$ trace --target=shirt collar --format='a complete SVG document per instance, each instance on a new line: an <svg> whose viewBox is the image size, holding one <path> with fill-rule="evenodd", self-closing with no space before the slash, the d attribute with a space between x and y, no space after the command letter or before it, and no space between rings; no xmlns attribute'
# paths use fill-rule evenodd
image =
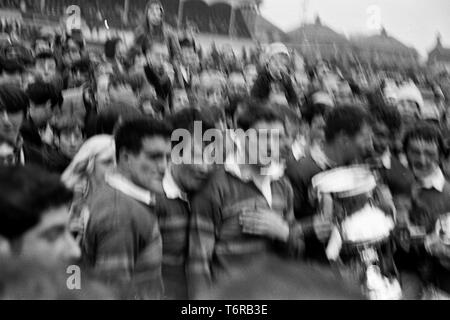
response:
<svg viewBox="0 0 450 320"><path fill-rule="evenodd" d="M441 169L437 168L435 171L428 176L420 180L420 182L423 188L428 189L433 189L433 188L442 193L444 188L445 183L446 181Z"/></svg>
<svg viewBox="0 0 450 320"><path fill-rule="evenodd" d="M242 171L237 160L237 155L233 155L228 158L224 165L224 170L244 182L252 182L256 186L263 196L267 202L270 208L272 205L272 199L271 182L278 180L284 175L284 171L285 169L284 165L277 163L272 163L266 170L265 175L257 176L248 172Z"/></svg>
<svg viewBox="0 0 450 320"><path fill-rule="evenodd" d="M297 161L304 157L305 156L306 142L305 138L303 136L300 138L295 140L291 147L292 153L296 161Z"/></svg>
<svg viewBox="0 0 450 320"><path fill-rule="evenodd" d="M115 173L110 173L106 175L105 179L107 184L113 188L138 201L146 205L155 205L155 196L151 192L140 187L136 185L130 181L118 172L113 172Z"/></svg>
<svg viewBox="0 0 450 320"><path fill-rule="evenodd" d="M162 182L163 188L165 194L168 199L178 199L182 200L186 202L188 201L187 194L181 190L179 186L177 184L174 179L171 171L171 167L169 167L166 171Z"/></svg>
<svg viewBox="0 0 450 320"><path fill-rule="evenodd" d="M326 155L321 147L317 144L316 144L312 146L311 145L310 152L311 157L320 169L324 170L328 169L332 167L332 162Z"/></svg>
<svg viewBox="0 0 450 320"><path fill-rule="evenodd" d="M380 158L381 162L385 169L391 169L391 154L389 149L387 149L381 156Z"/></svg>

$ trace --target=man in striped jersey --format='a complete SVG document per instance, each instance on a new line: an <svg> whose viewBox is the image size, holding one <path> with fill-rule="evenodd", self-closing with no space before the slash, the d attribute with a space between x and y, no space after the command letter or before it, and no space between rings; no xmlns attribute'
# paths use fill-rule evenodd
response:
<svg viewBox="0 0 450 320"><path fill-rule="evenodd" d="M191 145L184 152L191 152L195 161L177 164L173 163L167 168L163 181L164 195L156 198L156 212L158 216L163 246L163 255L162 272L165 290L165 298L178 300L187 299L187 284L185 267L188 251L188 230L192 197L203 187L210 176L213 166L203 161L203 132L214 127L198 109L189 108L180 111L168 118L175 128L183 130L191 137ZM194 135L195 121L201 121L202 135Z"/></svg>
<svg viewBox="0 0 450 320"><path fill-rule="evenodd" d="M252 261L271 253L287 256L301 257L303 248L303 235L300 227L295 221L293 210L293 193L290 184L284 177L284 169L273 161L267 163L263 158L279 153L280 143L272 143L276 136L281 137L280 141L284 141L285 130L282 119L269 107L249 102L237 122L239 128L245 131L256 133L256 139L246 134L240 142L246 141L225 163L223 167L216 171L203 189L194 197L189 234L188 283L189 298L196 298L205 290L233 273L248 270ZM270 133L268 137L259 134L265 130ZM255 163L249 160L257 154Z"/></svg>
<svg viewBox="0 0 450 320"><path fill-rule="evenodd" d="M117 171L106 176L106 182L94 196L91 203L90 218L86 230L85 240L83 244L83 256L88 266L93 268L108 283L116 286L127 298L140 299L160 299L163 294L163 288L161 272L162 254L162 242L157 218L154 208L155 199L152 195L162 193L162 181L167 165L170 154L170 128L165 124L156 120L139 119L126 122L120 127L115 137L117 165Z"/></svg>

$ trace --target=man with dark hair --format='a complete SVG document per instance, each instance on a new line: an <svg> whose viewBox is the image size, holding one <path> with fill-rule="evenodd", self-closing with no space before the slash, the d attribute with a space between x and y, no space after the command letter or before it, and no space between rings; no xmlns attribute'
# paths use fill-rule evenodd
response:
<svg viewBox="0 0 450 320"><path fill-rule="evenodd" d="M24 67L18 59L7 59L3 57L0 60L0 84L4 84L15 85L20 88L22 88L22 76L24 72Z"/></svg>
<svg viewBox="0 0 450 320"><path fill-rule="evenodd" d="M125 69L123 63L126 51L125 45L120 38L114 38L106 41L104 47L104 53L108 64L110 64L115 74L125 74Z"/></svg>
<svg viewBox="0 0 450 320"><path fill-rule="evenodd" d="M93 197L91 204L91 214L83 247L83 255L88 266L91 267L109 283L115 284L128 291L130 298L147 299L161 299L163 292L161 273L162 251L162 241L156 214L153 206L155 202L153 194L163 194L162 182L170 153L170 128L162 122L151 120L140 119L126 122L120 127L115 137L117 166L117 171L106 176L106 182Z"/></svg>
<svg viewBox="0 0 450 320"><path fill-rule="evenodd" d="M408 130L404 138L404 148L409 164L416 179L411 195L412 201L412 207L409 213L408 221L410 225L422 227L427 235L424 248L416 248L410 251L406 261L400 267L417 272L425 283L430 283L449 294L450 290L450 267L448 263L450 255L447 246L442 242L441 235L437 229L437 223L439 219L450 211L450 183L444 176L440 167L440 161L447 153L439 130L426 122L420 122Z"/></svg>
<svg viewBox="0 0 450 320"><path fill-rule="evenodd" d="M50 174L37 167L24 166L26 167L16 167L0 168L0 236L8 241L11 254L36 259L51 264L62 262L69 262L80 257L80 250L68 229L69 207L73 194L63 185L58 176Z"/></svg>
<svg viewBox="0 0 450 320"><path fill-rule="evenodd" d="M167 67L170 59L168 47L165 43L146 43L142 46L142 50L146 58L147 63L144 70L147 80L154 88L158 98L164 101L168 104L171 104L172 84L167 71Z"/></svg>
<svg viewBox="0 0 450 320"><path fill-rule="evenodd" d="M52 53L48 52L42 52L36 56L35 61L35 70L37 78L45 82L50 82L54 81L57 73L57 59Z"/></svg>
<svg viewBox="0 0 450 320"><path fill-rule="evenodd" d="M293 213L293 196L290 184L283 176L284 170L277 162L276 155L285 134L283 122L269 107L254 104L247 106L237 121L239 128L249 132L240 134L236 133L237 152L229 156L223 167L217 170L202 190L193 199L189 241L188 281L191 297L196 297L204 289L229 276L233 271L247 268L250 262L269 253L275 253L292 257L302 256L303 242L303 233L295 221Z"/></svg>
<svg viewBox="0 0 450 320"><path fill-rule="evenodd" d="M49 123L54 114L55 108L60 106L62 102L62 97L61 92L58 92L54 86L48 83L40 82L36 82L29 85L26 92L30 102L30 106L27 118L22 126L21 131L24 140L37 147L41 147L43 142L50 144L51 140L46 138L44 133L49 131Z"/></svg>
<svg viewBox="0 0 450 320"><path fill-rule="evenodd" d="M162 239L163 249L163 256L162 271L165 289L165 296L170 299L188 299L186 271L186 262L188 255L188 235L192 198L204 187L214 168L212 164L207 163L203 156L203 149L208 144L202 140L203 134L206 130L214 128L214 124L211 122L196 109L190 108L176 113L167 119L178 130L184 130L191 138L183 136L182 139L190 139L179 159L174 158L178 155L172 155L172 163L167 169L163 181L164 195L157 197L155 210L158 216ZM181 161L186 152L191 154L191 161ZM199 130L201 125L201 131L198 136L193 130Z"/></svg>
<svg viewBox="0 0 450 320"><path fill-rule="evenodd" d="M30 150L24 142L20 132L23 123L29 108L29 100L26 94L20 88L13 85L0 85L0 135L2 135L14 144L15 148L15 163L20 164L18 163L24 164L30 156Z"/></svg>
<svg viewBox="0 0 450 320"><path fill-rule="evenodd" d="M308 194L312 179L316 174L330 169L355 163L364 159L367 155L372 153L373 146L371 129L368 116L361 108L350 106L341 106L334 109L327 115L325 126L325 140L322 147L316 146L311 148L309 155L297 161L289 161L287 165L287 175L291 182L294 192L294 210L296 217L301 223L306 232L305 249L307 257L320 260L322 262L326 262L324 247L321 242L329 236L331 229L331 222L322 220L321 216L317 215L316 208L310 203Z"/></svg>
<svg viewBox="0 0 450 320"><path fill-rule="evenodd" d="M406 195L410 194L412 185L414 181L414 177L410 169L406 168L399 160L396 156L394 151L396 142L402 129L402 125L400 113L394 108L385 106L380 106L372 109L372 127L374 135L374 154L375 166L382 180L390 190L394 197L399 194Z"/></svg>
<svg viewBox="0 0 450 320"><path fill-rule="evenodd" d="M44 164L49 171L61 173L66 169L82 145L85 140L84 127L84 123L77 119L64 116L63 117L59 117L52 123L53 139L53 146L50 148L46 148L44 155L45 162Z"/></svg>

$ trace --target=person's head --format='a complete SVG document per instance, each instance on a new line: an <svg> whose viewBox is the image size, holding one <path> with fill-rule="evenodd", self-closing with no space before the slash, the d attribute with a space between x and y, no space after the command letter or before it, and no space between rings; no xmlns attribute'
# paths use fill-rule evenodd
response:
<svg viewBox="0 0 450 320"><path fill-rule="evenodd" d="M253 87L253 85L258 75L257 69L255 65L251 64L248 65L244 67L244 76L247 84L249 88Z"/></svg>
<svg viewBox="0 0 450 320"><path fill-rule="evenodd" d="M184 64L192 69L196 70L198 69L200 65L200 61L197 53L196 50L194 41L191 39L181 39L180 42L181 54L181 58Z"/></svg>
<svg viewBox="0 0 450 320"><path fill-rule="evenodd" d="M108 96L109 102L113 104L118 103L122 105L122 106L126 106L134 108L138 108L138 100L137 96L133 90L131 84L124 78L120 76L114 75L110 77L108 88Z"/></svg>
<svg viewBox="0 0 450 320"><path fill-rule="evenodd" d="M229 97L240 96L246 96L248 93L248 87L243 74L236 72L232 72L228 77L227 88Z"/></svg>
<svg viewBox="0 0 450 320"><path fill-rule="evenodd" d="M390 149L392 150L395 146L396 139L401 131L402 122L400 114L395 108L384 106L380 106L373 109L372 112L372 128L374 135L374 150L377 155L381 155L386 151Z"/></svg>
<svg viewBox="0 0 450 320"><path fill-rule="evenodd" d="M172 101L172 107L175 112L188 108L190 105L190 103L186 90L182 88L177 88L173 90Z"/></svg>
<svg viewBox="0 0 450 320"><path fill-rule="evenodd" d="M334 104L331 97L325 92L320 91L311 95L310 100L305 106L305 109L303 113L303 116L309 126L310 132L310 138L312 142L322 143L325 139L325 120L328 114L333 108Z"/></svg>
<svg viewBox="0 0 450 320"><path fill-rule="evenodd" d="M54 136L54 144L63 155L71 159L73 158L80 148L84 141L85 137L83 132L84 126L79 120L67 117L63 117L55 120L56 121L52 125Z"/></svg>
<svg viewBox="0 0 450 320"><path fill-rule="evenodd" d="M419 122L407 131L404 137L403 144L403 148L413 172L417 178L421 179L426 177L433 173L439 166L441 159L447 154L440 131L436 127L424 122Z"/></svg>
<svg viewBox="0 0 450 320"><path fill-rule="evenodd" d="M43 52L51 52L52 50L51 42L47 38L43 37L40 37L36 39L34 43L34 50L35 54L39 54Z"/></svg>
<svg viewBox="0 0 450 320"><path fill-rule="evenodd" d="M183 139L188 139L189 143L187 143L186 149L183 149L179 154L171 156L183 157L191 161L178 161L179 159L172 159L171 172L176 182L183 191L190 193L198 191L205 183L213 169L213 165L204 160L203 154L204 148L208 143L203 141L203 134L206 130L214 128L214 124L208 119L197 109L190 108L179 111L168 118L172 126L178 130L182 130L190 134L186 137L183 136ZM201 124L201 130L199 135L194 134L194 129L197 124L198 129ZM190 157L186 157L185 152L190 152ZM173 141L174 144L180 143L177 141Z"/></svg>
<svg viewBox="0 0 450 320"><path fill-rule="evenodd" d="M125 57L126 49L124 42L120 39L118 38L114 38L106 41L104 47L104 53L106 58L111 60Z"/></svg>
<svg viewBox="0 0 450 320"><path fill-rule="evenodd" d="M329 145L333 145L339 152L341 159L342 165L349 164L356 161L360 161L365 158L373 152L373 145L372 130L370 126L367 114L362 108L351 106L338 106L329 113L325 122L325 143Z"/></svg>
<svg viewBox="0 0 450 320"><path fill-rule="evenodd" d="M49 122L53 115L53 111L55 107L59 105L61 101L61 93L58 93L56 89L52 84L41 82L36 82L29 85L26 92L30 102L29 113L30 118L32 119L35 125L39 127L43 127Z"/></svg>
<svg viewBox="0 0 450 320"><path fill-rule="evenodd" d="M0 166L12 166L16 164L17 162L14 143L5 137L1 135L0 136Z"/></svg>
<svg viewBox="0 0 450 320"><path fill-rule="evenodd" d="M87 181L91 184L99 185L103 182L106 173L115 167L115 145L114 138L110 135L97 135L88 139L81 147L73 159L71 163L61 176L62 180L69 189L73 189L80 183Z"/></svg>
<svg viewBox="0 0 450 320"><path fill-rule="evenodd" d="M280 78L282 74L287 74L289 69L290 57L289 52L285 45L280 43L274 43L269 46L267 54L267 68L270 73L276 78Z"/></svg>
<svg viewBox="0 0 450 320"><path fill-rule="evenodd" d="M73 197L72 192L67 189L60 180L59 176L49 173L38 167L24 166L26 167L0 168L0 235L9 242L11 255L33 258L50 264L78 259L80 255L80 250L68 229L69 207Z"/></svg>
<svg viewBox="0 0 450 320"><path fill-rule="evenodd" d="M224 76L219 72L211 72L205 71L200 74L199 84L196 89L196 94L198 101L200 107L207 106L217 106L222 107L225 105L227 96L226 93L226 81Z"/></svg>
<svg viewBox="0 0 450 320"><path fill-rule="evenodd" d="M0 58L0 67L1 73L0 78L2 81L2 83L13 84L21 88L23 84L22 78L24 71L24 67L22 63L17 59L10 59Z"/></svg>
<svg viewBox="0 0 450 320"><path fill-rule="evenodd" d="M35 70L37 74L41 77L43 81L48 82L52 81L56 75L57 71L57 62L56 57L51 53L47 52L43 52L39 54L38 54L35 59Z"/></svg>
<svg viewBox="0 0 450 320"><path fill-rule="evenodd" d="M12 141L16 142L19 136L21 127L29 106L29 101L27 95L17 87L9 85L0 85L0 134L1 134Z"/></svg>
<svg viewBox="0 0 450 320"><path fill-rule="evenodd" d="M147 119L125 121L119 128L115 136L117 165L120 172L135 184L152 192L161 194L163 192L162 185L162 180L170 158L171 150L170 138L171 132L171 128L162 121Z"/></svg>
<svg viewBox="0 0 450 320"><path fill-rule="evenodd" d="M268 105L261 105L255 101L247 101L242 111L237 120L237 128L247 132L244 137L239 138L239 144L244 144L243 149L246 158L249 162L245 164L255 165L260 168L267 167L273 162L278 162L280 157L280 153L286 142L286 135L283 118ZM257 158L255 162L255 154Z"/></svg>
<svg viewBox="0 0 450 320"><path fill-rule="evenodd" d="M79 43L72 38L68 38L63 49L63 59L66 65L70 66L75 62L80 60L82 56L81 48Z"/></svg>
<svg viewBox="0 0 450 320"><path fill-rule="evenodd" d="M419 119L421 114L421 110L419 105L416 101L407 99L401 99L397 101L397 109L400 113L402 117L403 122L407 125L409 125L415 122Z"/></svg>
<svg viewBox="0 0 450 320"><path fill-rule="evenodd" d="M147 5L145 13L146 13L147 24L150 26L158 26L162 24L163 23L164 15L164 9L160 1L158 0L150 0Z"/></svg>
<svg viewBox="0 0 450 320"><path fill-rule="evenodd" d="M68 87L70 88L74 88L79 87L88 82L89 82L92 76L93 72L93 68L90 60L88 59L82 59L73 63L72 68L71 66L70 73L68 83Z"/></svg>

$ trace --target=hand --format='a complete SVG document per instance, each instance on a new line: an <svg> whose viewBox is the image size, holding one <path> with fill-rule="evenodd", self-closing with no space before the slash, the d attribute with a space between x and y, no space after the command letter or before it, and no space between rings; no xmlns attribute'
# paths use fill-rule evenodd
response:
<svg viewBox="0 0 450 320"><path fill-rule="evenodd" d="M331 232L333 228L333 224L330 219L326 219L321 215L315 215L313 219L313 224L314 230L318 239L322 242L325 242L330 236Z"/></svg>
<svg viewBox="0 0 450 320"><path fill-rule="evenodd" d="M279 215L271 210L263 209L258 209L258 212L244 212L240 217L240 223L243 227L243 232L249 234L255 235L266 236L270 238L286 242L289 236L289 226L287 222Z"/></svg>

